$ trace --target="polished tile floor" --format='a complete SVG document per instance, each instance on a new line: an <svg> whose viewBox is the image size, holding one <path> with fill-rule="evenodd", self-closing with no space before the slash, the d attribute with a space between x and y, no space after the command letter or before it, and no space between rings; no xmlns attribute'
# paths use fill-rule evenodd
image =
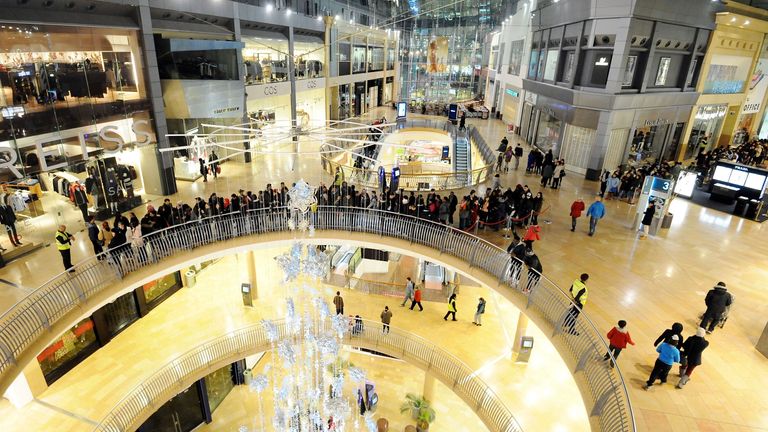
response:
<svg viewBox="0 0 768 432"><path fill-rule="evenodd" d="M639 240L632 223L636 207L617 201L607 201L608 216L600 222L595 237L586 236L586 221L582 219L576 233L569 232L568 208L575 198L583 197L588 204L598 185L572 173L566 177L562 190L544 190L545 205L550 211L539 219L543 222L542 240L534 246L542 261L545 274L565 288L582 272L590 273L590 296L586 311L598 327L607 331L619 318L628 320L630 330L638 345L625 351L619 361L629 387L639 429L653 431L723 431L768 430L768 360L753 348L768 318L768 269L765 256L768 251L764 241L766 226L699 206L679 197L670 205L674 218L672 227L647 240ZM727 326L710 336L711 345L704 354L704 362L684 390L675 390L672 386L658 387L647 393L639 389L655 359L652 342L661 331L677 320L685 325L685 336L693 333L706 291L719 280L725 281L737 299ZM180 184L179 199L208 194L218 189L227 191L260 187L269 180L306 178L310 182L329 179L320 170L314 156L300 159L298 169L292 170L286 156L259 156L254 164L240 167L233 163L217 182ZM38 286L60 269L48 264L59 260L56 250L50 247L0 269L0 278L27 288ZM507 133L502 122L470 119L468 123L475 125L491 144ZM502 176L503 185L528 184L538 191L538 178L518 171ZM0 283L0 306L7 307L23 295L25 290ZM502 246L507 244L500 233L480 231L480 235ZM74 255L76 261L91 253L85 242L78 242ZM513 144L519 138L509 136Z"/></svg>

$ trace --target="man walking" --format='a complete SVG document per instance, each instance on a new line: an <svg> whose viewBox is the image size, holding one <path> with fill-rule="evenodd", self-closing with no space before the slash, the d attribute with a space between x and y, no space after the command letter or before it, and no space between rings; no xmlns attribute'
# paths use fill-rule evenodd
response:
<svg viewBox="0 0 768 432"><path fill-rule="evenodd" d="M342 296L341 296L339 290L338 292L337 290L336 295L333 299L333 303L335 307L336 313L336 315L343 315L344 313L344 301Z"/></svg>
<svg viewBox="0 0 768 432"><path fill-rule="evenodd" d="M719 323L725 311L731 305L733 300L731 294L727 292L726 284L721 281L712 289L706 294L705 303L707 308L702 318L700 327L706 329L706 333L711 334L714 330L715 326Z"/></svg>
<svg viewBox="0 0 768 432"><path fill-rule="evenodd" d="M479 300L473 322L475 325L480 326L482 325L481 322L482 315L485 313L485 308L486 302L484 298L480 297Z"/></svg>
<svg viewBox="0 0 768 432"><path fill-rule="evenodd" d="M606 213L605 206L602 202L602 198L598 195L587 211L587 216L591 217L590 218L589 229L589 236L593 236L597 225L598 221L604 217Z"/></svg>
<svg viewBox="0 0 768 432"><path fill-rule="evenodd" d="M382 327L382 332L385 333L389 333L390 331L390 325L391 319L393 315L391 311L389 309L386 305L380 316L381 317Z"/></svg>
<svg viewBox="0 0 768 432"><path fill-rule="evenodd" d="M56 246L62 257L64 267L66 271L74 271L71 261L71 245L75 238L70 233L66 232L66 225L60 225L55 235Z"/></svg>
<svg viewBox="0 0 768 432"><path fill-rule="evenodd" d="M410 277L406 277L407 281L405 289L405 294L402 304L401 302L401 307L404 307L407 301L415 299L414 298L414 290L415 286ZM413 306L410 308L413 309Z"/></svg>
<svg viewBox="0 0 768 432"><path fill-rule="evenodd" d="M448 221L450 225L454 225L454 216L453 216L456 210L458 205L458 201L457 197L453 191L451 191L448 198L449 202L449 212Z"/></svg>
<svg viewBox="0 0 768 432"><path fill-rule="evenodd" d="M88 237L92 244L94 251L95 255L99 256L98 258L100 260L105 257L98 255L102 253L103 251L101 240L99 240L99 229L95 222L94 216L89 216L86 225L88 232Z"/></svg>
<svg viewBox="0 0 768 432"><path fill-rule="evenodd" d="M412 311L417 304L419 307L419 311L423 311L423 307L421 303L422 296L422 292L420 287L416 287L414 293L412 303L410 309Z"/></svg>
<svg viewBox="0 0 768 432"><path fill-rule="evenodd" d="M519 143L518 143L514 150L515 164L515 170L517 170L519 166L520 159L523 155L523 149Z"/></svg>
<svg viewBox="0 0 768 432"><path fill-rule="evenodd" d="M447 322L448 316L452 316L452 321L457 321L456 316L457 309L456 306L456 293L452 294L448 300L448 311L445 315L444 318Z"/></svg>
<svg viewBox="0 0 768 432"><path fill-rule="evenodd" d="M676 346L679 339L677 335L672 335L672 336L659 345L656 350L659 354L648 380L643 387L644 390L648 390L658 378L662 384L666 383L667 377L670 370L674 363L680 363L680 352Z"/></svg>
<svg viewBox="0 0 768 432"><path fill-rule="evenodd" d="M683 344L683 355L680 368L681 370L681 378L675 388L681 389L689 381L693 371L696 367L702 364L702 352L708 347L709 342L705 340L705 329L700 327L697 330L696 335L688 337Z"/></svg>
<svg viewBox="0 0 768 432"><path fill-rule="evenodd" d="M570 308L564 321L564 328L568 333L579 336L579 334L574 328L578 316L586 303L588 296L588 291L586 283L589 278L587 273L581 274L579 279L575 280L570 288L570 291L573 298L574 305Z"/></svg>

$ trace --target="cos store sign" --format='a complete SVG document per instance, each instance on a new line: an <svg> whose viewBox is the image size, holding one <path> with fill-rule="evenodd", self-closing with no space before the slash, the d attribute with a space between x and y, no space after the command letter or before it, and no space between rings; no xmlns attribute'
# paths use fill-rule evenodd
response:
<svg viewBox="0 0 768 432"><path fill-rule="evenodd" d="M106 125L98 131L99 141L102 146L109 143L104 149L105 155L113 155L119 153L125 144L125 141L119 132L118 126L114 125ZM41 171L47 171L62 168L67 166L69 162L65 162L52 165L48 165L46 161L46 156L55 156L59 153L55 150L44 149L43 144L49 140L35 141L35 151L41 166ZM152 135L145 130L150 129L150 125L148 120L134 120L131 126L131 130L136 137L135 145L139 147L149 145L152 140ZM18 179L25 178L15 165L18 158L17 152L13 149L8 147L0 148L0 152L4 153L8 155L8 160L0 162L0 168L5 168L12 172ZM82 151L82 156L83 160L88 160L88 153L85 138L86 132L80 132L78 138Z"/></svg>

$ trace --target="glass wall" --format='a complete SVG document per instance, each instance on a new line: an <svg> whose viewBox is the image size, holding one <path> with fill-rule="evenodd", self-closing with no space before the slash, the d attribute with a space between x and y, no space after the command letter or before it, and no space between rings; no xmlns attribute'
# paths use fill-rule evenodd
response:
<svg viewBox="0 0 768 432"><path fill-rule="evenodd" d="M172 293L181 286L181 278L179 272L174 272L174 273L167 275L160 279L151 282L144 285L143 288L145 298L148 305L155 305L162 301L167 293Z"/></svg>
<svg viewBox="0 0 768 432"><path fill-rule="evenodd" d="M15 24L5 24L0 30L0 155L0 182L9 194L21 194L25 204L16 208L18 220L41 216L65 202L77 207L85 219L90 213L104 219L117 211L126 211L142 203L144 192L160 193L159 175L154 148L156 139L145 82L145 74L138 32L121 29ZM52 227L64 222L60 212L55 212ZM151 178L152 184L145 184L145 177ZM153 175L145 176L149 169Z"/></svg>
<svg viewBox="0 0 768 432"><path fill-rule="evenodd" d="M94 321L90 318L86 318L66 332L62 337L43 351L37 358L46 381L49 385L65 374L90 354L97 350L99 346L94 328Z"/></svg>
<svg viewBox="0 0 768 432"><path fill-rule="evenodd" d="M288 79L288 39L277 37L271 38L244 36L242 41L246 44L243 53L243 58L247 85L285 81ZM324 46L322 40L310 41L308 37L307 41L294 41L294 55L295 59L294 66L297 79L324 77Z"/></svg>
<svg viewBox="0 0 768 432"><path fill-rule="evenodd" d="M700 151L708 151L711 147L715 145L724 119L728 109L728 105L706 105L698 108L695 117L689 140L685 158L688 159L694 156Z"/></svg>
<svg viewBox="0 0 768 432"><path fill-rule="evenodd" d="M233 365L228 365L220 369L211 373L204 378L211 413L214 412L229 393L233 389L235 384L233 380Z"/></svg>

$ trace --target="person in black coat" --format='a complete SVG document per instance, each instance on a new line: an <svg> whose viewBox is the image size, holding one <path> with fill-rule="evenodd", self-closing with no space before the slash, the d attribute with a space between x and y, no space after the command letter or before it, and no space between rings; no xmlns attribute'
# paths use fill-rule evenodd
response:
<svg viewBox="0 0 768 432"><path fill-rule="evenodd" d="M9 206L4 203L0 204L0 221L6 228L8 235L9 239L14 246L20 246L21 244L19 237L16 230L15 224L17 219L14 210Z"/></svg>
<svg viewBox="0 0 768 432"><path fill-rule="evenodd" d="M523 291L529 293L537 286L543 272L543 268L539 259L532 249L526 247L524 261L528 268L528 281L526 286Z"/></svg>
<svg viewBox="0 0 768 432"><path fill-rule="evenodd" d="M716 286L708 292L705 301L707 309L702 318L700 327L706 329L706 333L711 333L719 322L727 309L731 305L733 300L731 294L727 292L726 285L724 282L719 282Z"/></svg>
<svg viewBox="0 0 768 432"><path fill-rule="evenodd" d="M207 181L208 168L205 163L205 159L201 156L199 159L200 168L200 172L201 174L204 178L204 182L208 182Z"/></svg>
<svg viewBox="0 0 768 432"><path fill-rule="evenodd" d="M684 365L681 363L680 370L681 379L676 386L679 390L689 381L693 371L696 367L702 364L702 352L708 347L709 342L705 340L705 330L701 327L697 329L697 334L686 339L683 345Z"/></svg>
<svg viewBox="0 0 768 432"><path fill-rule="evenodd" d="M678 336L676 343L678 349L682 349L683 341L682 333L683 329L683 325L681 323L675 322L670 329L666 329L654 342L654 347L656 347L660 344L666 340L670 339L673 334Z"/></svg>
<svg viewBox="0 0 768 432"><path fill-rule="evenodd" d="M642 233L640 238L645 239L649 234L650 226L653 220L655 213L656 208L655 205L655 201L649 200L647 208L645 209L641 224Z"/></svg>
<svg viewBox="0 0 768 432"><path fill-rule="evenodd" d="M103 253L102 242L99 238L99 229L95 222L95 216L89 216L86 224L88 232L89 239L92 244L94 251L95 255L99 256L98 259L101 260L105 257L98 255Z"/></svg>

